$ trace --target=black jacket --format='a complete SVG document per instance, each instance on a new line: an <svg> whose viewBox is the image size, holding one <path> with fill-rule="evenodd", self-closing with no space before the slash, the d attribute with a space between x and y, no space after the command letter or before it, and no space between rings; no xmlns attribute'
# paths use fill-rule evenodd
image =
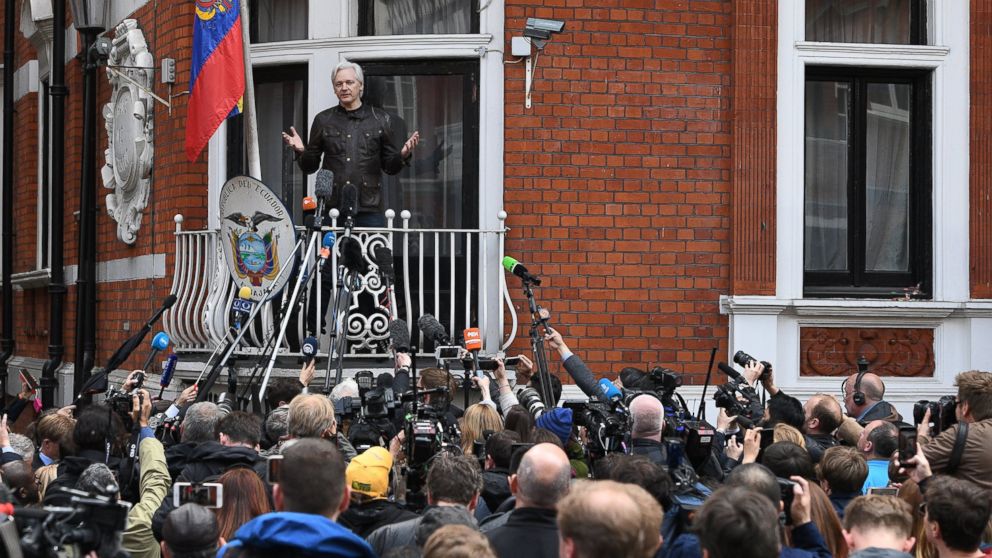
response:
<svg viewBox="0 0 992 558"><path fill-rule="evenodd" d="M511 496L508 479L509 475L508 471L504 469L494 469L482 472L483 486L480 496L485 502L487 508L492 512L498 509L501 504Z"/></svg>
<svg viewBox="0 0 992 558"><path fill-rule="evenodd" d="M647 458L667 471L668 467L667 451L664 443L659 441L643 438L633 438L631 453L634 455L641 455Z"/></svg>
<svg viewBox="0 0 992 558"><path fill-rule="evenodd" d="M334 175L334 188L329 207L338 207L342 188L346 184L355 184L359 191L359 212L381 212L384 208L384 200L381 191L381 173L396 174L403 168L404 161L401 155L402 139L397 138L402 132L393 128L400 127L401 121L382 109L364 104L354 111L348 111L339 105L318 113L314 119L307 144L298 161L299 166L305 173L313 173L319 168L329 169Z"/></svg>
<svg viewBox="0 0 992 558"><path fill-rule="evenodd" d="M190 457L198 444L195 442L182 442L168 447L165 452L166 459L171 479L175 480L186 467L189 463Z"/></svg>
<svg viewBox="0 0 992 558"><path fill-rule="evenodd" d="M873 407L862 417L858 421L862 426L866 426L871 422L877 420L883 420L899 424L903 422L903 418L891 404L885 401L880 401Z"/></svg>
<svg viewBox="0 0 992 558"><path fill-rule="evenodd" d="M602 394L593 374L581 358L573 353L563 364L567 372L576 384L587 397L601 399Z"/></svg>
<svg viewBox="0 0 992 558"><path fill-rule="evenodd" d="M78 455L65 457L59 464L57 471L59 475L47 486L43 502L44 506L68 506L72 497L57 489L62 488L74 489L81 474L91 465L95 463L104 463L106 458L104 452L93 450L81 450ZM119 458L111 456L107 464L112 471L117 472L121 466Z"/></svg>
<svg viewBox="0 0 992 558"><path fill-rule="evenodd" d="M384 499L377 499L362 504L352 505L343 513L339 516L338 523L349 529L358 536L364 538L380 527L397 523L419 517L415 513L404 508L400 504Z"/></svg>
<svg viewBox="0 0 992 558"><path fill-rule="evenodd" d="M806 448L814 463L819 463L823 456L826 450L839 444L839 443L831 434L816 434L812 435L805 435Z"/></svg>
<svg viewBox="0 0 992 558"><path fill-rule="evenodd" d="M559 554L558 528L556 522L556 511L534 508L519 508L512 511L504 525L486 533L498 558L557 558Z"/></svg>

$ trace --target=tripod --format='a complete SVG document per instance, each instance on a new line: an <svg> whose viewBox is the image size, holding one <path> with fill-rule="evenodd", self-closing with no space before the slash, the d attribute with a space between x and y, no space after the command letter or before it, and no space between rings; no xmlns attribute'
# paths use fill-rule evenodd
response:
<svg viewBox="0 0 992 558"><path fill-rule="evenodd" d="M544 344L544 337L539 329L543 327L544 334L550 333L550 314L537 304L533 291L533 281L529 279L523 279L524 293L527 298L532 321L529 332L532 350L537 362L538 374L541 379L541 391L540 395L545 404L549 408L555 404L546 354Z"/></svg>
<svg viewBox="0 0 992 558"><path fill-rule="evenodd" d="M349 271L345 264L345 259L343 254L337 272L337 289L332 307L333 320L329 337L329 349L323 389L325 394L329 394L332 386L330 373L333 364L335 371L334 385L338 385L342 381L343 367L343 359L347 346L347 321L350 309L348 301L351 292L356 291L360 288L360 280L358 271ZM350 211L345 216L343 242L348 239L352 238L352 229L355 223Z"/></svg>

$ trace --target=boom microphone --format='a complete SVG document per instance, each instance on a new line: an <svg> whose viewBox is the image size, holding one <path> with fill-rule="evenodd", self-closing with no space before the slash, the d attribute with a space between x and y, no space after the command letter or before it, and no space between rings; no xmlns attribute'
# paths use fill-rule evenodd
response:
<svg viewBox="0 0 992 558"><path fill-rule="evenodd" d="M747 383L745 378L736 370L722 361L717 364L718 369L725 373L729 377L734 380L740 383Z"/></svg>
<svg viewBox="0 0 992 558"><path fill-rule="evenodd" d="M357 210L358 202L358 191L356 186L352 184L346 184L342 190L342 206L340 209L343 217L347 219L354 216Z"/></svg>
<svg viewBox="0 0 992 558"><path fill-rule="evenodd" d="M381 275L387 285L395 284L395 272L393 264L393 259L391 250L387 247L383 246L378 246L375 250L375 261Z"/></svg>
<svg viewBox="0 0 992 558"><path fill-rule="evenodd" d="M336 237L334 231L330 231L325 233L322 239L322 243L320 251L320 260L319 265L321 272L322 272L334 246Z"/></svg>
<svg viewBox="0 0 992 558"><path fill-rule="evenodd" d="M502 264L505 270L515 275L524 281L532 283L537 286L541 285L541 279L535 275L529 273L527 269L515 259L509 256L505 256L502 261Z"/></svg>
<svg viewBox="0 0 992 558"><path fill-rule="evenodd" d="M600 391L605 398L611 402L622 400L623 397L621 391L611 382L605 378L601 378L598 383Z"/></svg>
<svg viewBox="0 0 992 558"><path fill-rule="evenodd" d="M418 327L423 334L437 345L450 345L450 340L446 331L443 326L439 323L433 315L429 314L423 314L418 320Z"/></svg>
<svg viewBox="0 0 992 558"><path fill-rule="evenodd" d="M316 210L313 223L314 228L319 228L323 226L323 220L326 209L326 204L329 203L333 190L333 172L327 169L322 168L316 172L315 187L315 195L317 199Z"/></svg>
<svg viewBox="0 0 992 558"><path fill-rule="evenodd" d="M393 320L389 325L390 343L393 349L397 353L410 353L410 339L409 328L406 322L401 319Z"/></svg>
<svg viewBox="0 0 992 558"><path fill-rule="evenodd" d="M466 328L463 332L463 337L465 349L471 353L473 358L474 370L476 376L480 378L483 374L479 366L479 361L478 354L482 347L482 341L479 328Z"/></svg>
<svg viewBox="0 0 992 558"><path fill-rule="evenodd" d="M363 255L361 246L358 240L352 237L344 237L341 242L341 252L342 264L350 271L361 274L368 273L368 263Z"/></svg>
<svg viewBox="0 0 992 558"><path fill-rule="evenodd" d="M161 399L165 389L170 385L176 366L179 357L174 353L171 353L168 357L164 366L162 374L160 378L160 391L157 399Z"/></svg>
<svg viewBox="0 0 992 558"><path fill-rule="evenodd" d="M244 323L244 320L250 315L255 302L251 300L252 291L250 287L246 286L242 286L238 292L238 296L232 300L231 310L233 326L236 331L240 329Z"/></svg>

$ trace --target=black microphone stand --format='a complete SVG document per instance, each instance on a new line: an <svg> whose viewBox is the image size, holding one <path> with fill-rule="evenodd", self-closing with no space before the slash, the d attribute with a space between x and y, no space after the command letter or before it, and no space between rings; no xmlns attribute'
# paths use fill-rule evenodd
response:
<svg viewBox="0 0 992 558"><path fill-rule="evenodd" d="M332 307L332 322L329 337L329 349L323 389L325 394L329 394L332 387L330 373L333 365L335 369L334 386L342 382L344 353L347 347L347 323L350 312L350 306L347 299L350 293L359 289L359 273L346 269L342 257L337 269L337 289ZM344 223L344 234L342 238L351 238L354 225L353 213L352 208L347 208Z"/></svg>
<svg viewBox="0 0 992 558"><path fill-rule="evenodd" d="M706 377L698 409L697 416L698 420L705 421L705 401L707 390L711 380L711 376L716 354L718 350L718 347L713 347L710 358Z"/></svg>
<svg viewBox="0 0 992 558"><path fill-rule="evenodd" d="M549 322L550 317L537 303L532 289L533 281L523 278L524 292L528 300L529 309L531 316L531 326L529 332L531 340L532 351L535 357L539 376L541 380L541 397L547 407L552 407L555 403L550 378L550 372L544 345L544 337L539 330L543 326L545 335L550 332Z"/></svg>

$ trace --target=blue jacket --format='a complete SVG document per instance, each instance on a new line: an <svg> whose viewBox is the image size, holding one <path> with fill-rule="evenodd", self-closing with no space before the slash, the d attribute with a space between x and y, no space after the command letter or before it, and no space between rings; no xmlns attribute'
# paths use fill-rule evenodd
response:
<svg viewBox="0 0 992 558"><path fill-rule="evenodd" d="M217 558L229 557L240 554L236 549L247 547L284 552L286 556L295 555L317 556L331 558L377 558L372 548L361 538L335 522L322 516L292 512L276 512L259 516L242 526L235 534L233 540L218 551Z"/></svg>
<svg viewBox="0 0 992 558"><path fill-rule="evenodd" d="M816 525L812 521L802 525L794 527L792 531L793 547L782 547L778 558L831 558L831 554ZM668 548L665 554L668 558L701 558L702 552L700 541L697 535L693 533L684 533L675 540Z"/></svg>

